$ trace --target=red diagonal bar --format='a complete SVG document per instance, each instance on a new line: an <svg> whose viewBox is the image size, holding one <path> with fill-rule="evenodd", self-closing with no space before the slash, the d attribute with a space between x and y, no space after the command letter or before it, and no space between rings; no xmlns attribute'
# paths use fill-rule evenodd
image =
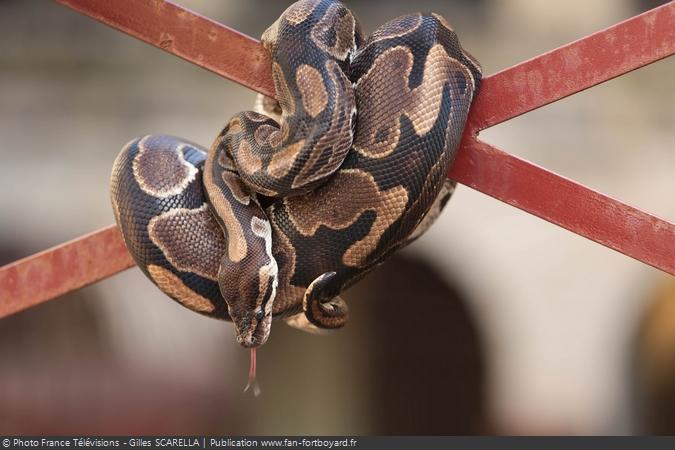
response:
<svg viewBox="0 0 675 450"><path fill-rule="evenodd" d="M509 204L657 268L675 275L675 225L572 181L498 149L479 140L464 139L460 152L449 174L455 180Z"/></svg>
<svg viewBox="0 0 675 450"><path fill-rule="evenodd" d="M486 78L482 84L480 94L475 100L470 118L471 127L482 130L624 74L669 56L675 53L675 0L666 4L631 18L608 28L496 73Z"/></svg>
<svg viewBox="0 0 675 450"><path fill-rule="evenodd" d="M472 110L457 161L449 173L454 179L505 202L670 273L675 275L675 225L622 203L474 139L478 131L587 88L675 53L675 1L486 78ZM76 10L216 73L267 95L272 93L268 61L257 41L169 2L158 0L119 0L115 2L87 0L56 0ZM119 233L112 227L99 231L9 265L0 269L0 317L4 316L107 277L133 264L125 250ZM39 268L42 284L30 285ZM68 262L63 264L64 254Z"/></svg>
<svg viewBox="0 0 675 450"><path fill-rule="evenodd" d="M168 1L158 0L56 0L57 2L143 41L251 89L274 97L274 89L271 73L271 62L268 55L257 40Z"/></svg>
<svg viewBox="0 0 675 450"><path fill-rule="evenodd" d="M132 266L135 264L125 245L117 227L113 225L108 227L15 262L0 268L0 318L46 301L101 280Z"/></svg>

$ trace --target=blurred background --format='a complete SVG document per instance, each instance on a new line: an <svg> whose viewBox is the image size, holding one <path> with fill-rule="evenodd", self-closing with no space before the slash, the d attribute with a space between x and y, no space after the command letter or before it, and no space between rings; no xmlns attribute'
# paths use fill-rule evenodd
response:
<svg viewBox="0 0 675 450"><path fill-rule="evenodd" d="M675 433L675 279L647 266L460 185L439 221L426 235L346 293L353 313L349 326L331 336L310 336L275 322L271 340L258 352L260 397L242 393L248 370L248 353L235 345L232 325L201 317L168 300L136 268L0 322L0 433L279 434L596 434ZM150 133L175 134L208 147L230 116L253 105L254 93L49 1L0 0L0 265L113 223L107 182L116 153L130 138ZM670 58L486 131L483 140L669 220L675 219L675 88L675 60ZM439 12L451 22L465 46L490 74L659 5L657 1L617 0L540 2L536 0L396 1L347 1L368 33L396 15L422 10ZM257 37L291 2L179 0L180 4Z"/></svg>

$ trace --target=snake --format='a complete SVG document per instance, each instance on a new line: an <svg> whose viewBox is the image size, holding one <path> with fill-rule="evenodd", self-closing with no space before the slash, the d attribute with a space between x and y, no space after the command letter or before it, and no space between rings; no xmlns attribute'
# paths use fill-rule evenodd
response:
<svg viewBox="0 0 675 450"><path fill-rule="evenodd" d="M294 327L314 333L341 328L348 320L350 310L340 294L378 266L392 254L421 236L440 214L455 188L455 182L445 177L456 155L471 104L482 82L480 64L460 46L457 35L442 15L417 13L395 18L365 37L356 18L346 6L336 0L301 0L291 5L262 35L261 44L270 57L276 99L259 95L255 111L243 111L230 119L208 149L181 138L168 135L149 135L136 138L123 147L112 166L111 191L113 213L128 250L144 274L169 297L196 313L233 322L238 343L252 350L268 341L273 318L279 318Z"/></svg>

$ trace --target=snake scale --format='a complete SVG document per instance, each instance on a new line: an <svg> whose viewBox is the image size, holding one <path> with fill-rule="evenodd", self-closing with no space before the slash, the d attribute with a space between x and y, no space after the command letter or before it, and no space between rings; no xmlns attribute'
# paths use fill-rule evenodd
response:
<svg viewBox="0 0 675 450"><path fill-rule="evenodd" d="M151 135L136 139L124 147L114 163L111 180L112 206L127 247L140 268L164 293L189 309L216 318L234 321L237 342L252 349L267 342L273 317L283 318L291 325L311 332L342 327L348 319L348 307L339 294L425 231L441 211L455 187L446 177L460 140L472 99L480 84L481 72L477 61L461 47L453 29L437 14L411 14L389 21L365 39L354 16L343 4L332 0L302 0L290 6L262 36L262 44L270 54L277 99L259 98L259 112L242 112L229 121L208 151L193 143L173 136Z"/></svg>

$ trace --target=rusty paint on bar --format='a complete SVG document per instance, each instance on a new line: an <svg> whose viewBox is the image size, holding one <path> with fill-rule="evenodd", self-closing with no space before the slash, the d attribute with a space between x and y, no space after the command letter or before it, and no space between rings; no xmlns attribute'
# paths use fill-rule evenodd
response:
<svg viewBox="0 0 675 450"><path fill-rule="evenodd" d="M449 175L461 182L491 196L660 269L675 275L675 225L622 203L477 140L479 131L675 53L675 1L486 78L472 110L457 160ZM268 58L256 40L166 1L158 0L119 0L115 2L84 0L56 0L61 3L122 31L259 92L271 95L273 91ZM116 228L113 226L0 268L0 318L97 281L132 266L133 262Z"/></svg>
<svg viewBox="0 0 675 450"><path fill-rule="evenodd" d="M496 73L485 79L473 107L469 122L471 127L480 131L594 86L669 56L675 53L675 0L583 38Z"/></svg>
<svg viewBox="0 0 675 450"><path fill-rule="evenodd" d="M169 1L157 0L126 0L104 1L80 0L55 0L59 3L123 32L251 89L274 97L274 89L271 72L271 62L267 53L257 40L173 3Z"/></svg>
<svg viewBox="0 0 675 450"><path fill-rule="evenodd" d="M96 282L131 267L135 264L128 252L118 229L113 225L34 255L14 262L0 268L0 318L33 306Z"/></svg>
<svg viewBox="0 0 675 450"><path fill-rule="evenodd" d="M449 175L457 181L504 202L666 272L675 275L675 225L577 183L512 155L481 141L465 139Z"/></svg>

